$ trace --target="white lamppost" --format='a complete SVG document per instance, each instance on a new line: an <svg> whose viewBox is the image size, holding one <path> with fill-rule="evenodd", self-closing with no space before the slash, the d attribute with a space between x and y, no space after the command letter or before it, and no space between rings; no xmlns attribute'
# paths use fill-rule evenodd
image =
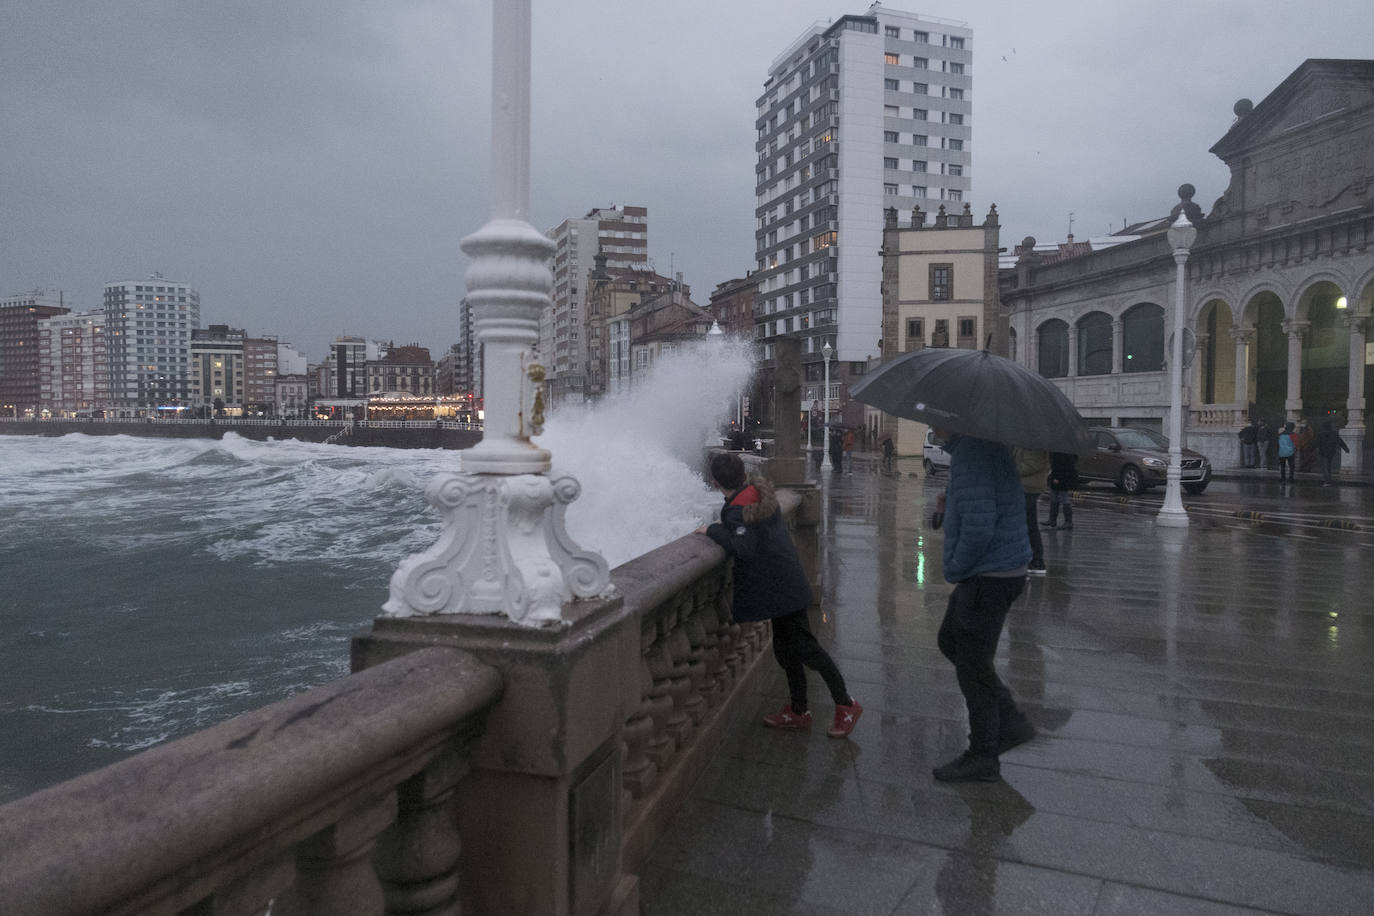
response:
<svg viewBox="0 0 1374 916"><path fill-rule="evenodd" d="M483 355L485 408L483 440L462 454L462 473L436 475L426 490L427 499L445 518L437 544L402 561L392 578L384 615L398 617L446 614L500 614L525 626L568 625L561 608L570 599L598 597L610 586L607 562L598 553L580 548L568 535L563 521L566 506L578 496L581 487L573 477L548 478L552 456L529 439L542 432L544 367L535 360L540 315L549 304L553 281L549 260L555 245L527 221L529 202L531 0L504 0L493 4L492 207L491 220L460 243L472 260L465 276L476 336Z"/></svg>
<svg viewBox="0 0 1374 916"><path fill-rule="evenodd" d="M830 456L829 439L831 432L829 428L830 408L830 361L834 351L830 344L826 342L821 349L824 359L823 422L822 450L823 448L822 470L833 470Z"/></svg>
<svg viewBox="0 0 1374 916"><path fill-rule="evenodd" d="M1156 518L1157 525L1169 527L1185 527L1189 525L1189 518L1182 504L1181 491L1182 379L1185 324L1185 265L1198 232L1181 211L1179 217L1167 231L1167 237L1176 265L1174 324L1170 357L1170 392L1169 463L1166 480L1166 493L1163 505Z"/></svg>

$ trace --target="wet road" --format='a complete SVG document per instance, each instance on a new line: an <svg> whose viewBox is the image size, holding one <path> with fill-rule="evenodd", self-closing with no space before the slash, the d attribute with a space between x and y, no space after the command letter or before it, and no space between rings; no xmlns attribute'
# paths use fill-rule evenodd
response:
<svg viewBox="0 0 1374 916"><path fill-rule="evenodd" d="M1267 913L1336 914L1368 912L1374 893L1374 591L1370 524L1354 532L1324 526L1332 519L1369 519L1371 490L1301 482L1284 492L1275 481L1217 481L1200 497L1184 498L1195 523L1186 530L1154 528L1161 492L1126 500L1107 487L1080 494L1073 531L1045 531L1048 577L1032 580L1012 611L999 654L999 668L1042 732L1038 739L1003 756L1001 784L935 784L929 770L963 749L966 727L961 697L934 640L949 590L941 575L941 536L922 523L941 484L907 474L885 478L862 466L824 482L826 596L814 622L867 711L849 742L825 737L830 705L817 678L810 689L818 725L808 734L767 731L756 719L787 701L783 678L772 668L737 712L711 765L641 871L644 914L1050 913L1054 914Z"/></svg>

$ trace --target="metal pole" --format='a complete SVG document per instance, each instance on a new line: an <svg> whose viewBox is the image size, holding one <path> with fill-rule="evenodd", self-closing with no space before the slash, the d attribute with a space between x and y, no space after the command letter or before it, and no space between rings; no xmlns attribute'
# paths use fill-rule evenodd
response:
<svg viewBox="0 0 1374 916"><path fill-rule="evenodd" d="M1176 266L1174 330L1170 358L1170 391L1171 401L1169 423L1169 463L1166 476L1166 492L1163 505L1156 518L1156 525L1171 527L1188 527L1189 519L1181 500L1181 483L1182 375L1185 299L1185 265L1191 251L1181 244L1172 251ZM1185 217L1180 213L1179 222L1189 226Z"/></svg>
<svg viewBox="0 0 1374 916"><path fill-rule="evenodd" d="M829 443L830 431L829 427L830 409L830 372L829 368L832 351L828 343L823 347L824 365L823 419L822 449L823 447L822 470L832 470L833 466L831 461Z"/></svg>

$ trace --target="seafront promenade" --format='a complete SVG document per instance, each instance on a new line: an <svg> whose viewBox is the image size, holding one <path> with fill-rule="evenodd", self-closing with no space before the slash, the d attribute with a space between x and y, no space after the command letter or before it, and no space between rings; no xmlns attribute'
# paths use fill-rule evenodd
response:
<svg viewBox="0 0 1374 916"><path fill-rule="evenodd" d="M16 419L0 417L0 434L56 437L71 434L94 435L124 435L159 438L204 438L219 439L230 433L252 440L291 439L351 446L462 449L469 448L482 438L482 424L446 420L411 421L395 420L235 419L132 419L110 418L58 419Z"/></svg>
<svg viewBox="0 0 1374 916"><path fill-rule="evenodd" d="M1150 508L1095 488L1082 495L1072 530L1044 531L1049 576L1033 580L1013 609L999 656L1000 669L1040 728L1040 738L1003 756L1001 784L935 784L929 770L962 749L966 722L952 670L936 649L935 636L949 589L941 575L942 537L923 523L943 482L923 479L910 459L896 476L882 476L867 462L823 482L824 605L812 619L867 711L849 741L765 729L757 718L787 701L783 678L770 666L732 713L721 744L675 820L639 871L644 914L694 914L1346 914L1366 911L1374 893L1374 622L1368 597L1374 588L1366 489L1300 482L1296 492L1260 477L1214 495L1211 505L1249 505L1266 518L1248 522L1233 511L1196 512L1188 530L1156 530ZM819 722L830 714L823 690L814 678L811 693ZM1352 506L1342 526L1304 523L1315 512L1338 520Z"/></svg>

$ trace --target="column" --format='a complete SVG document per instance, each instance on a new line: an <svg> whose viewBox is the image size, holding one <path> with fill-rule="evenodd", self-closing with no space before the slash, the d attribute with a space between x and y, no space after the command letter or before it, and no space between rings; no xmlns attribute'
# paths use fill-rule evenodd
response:
<svg viewBox="0 0 1374 916"><path fill-rule="evenodd" d="M1120 374L1124 372L1124 363L1123 356L1124 352L1123 329L1123 321L1118 317L1112 319L1112 359L1111 374Z"/></svg>
<svg viewBox="0 0 1374 916"><path fill-rule="evenodd" d="M1069 358L1068 375L1070 378L1077 377L1079 373L1078 358L1079 360L1079 328L1075 325L1070 325L1068 334L1069 342Z"/></svg>
<svg viewBox="0 0 1374 916"><path fill-rule="evenodd" d="M1366 402L1364 391L1366 379L1365 352L1372 316L1366 315L1347 314L1342 318L1350 334L1349 376L1347 406L1347 423L1340 435L1350 450L1348 455L1342 455L1342 470L1355 474L1364 467L1364 442L1366 429L1365 416Z"/></svg>
<svg viewBox="0 0 1374 916"><path fill-rule="evenodd" d="M1288 337L1287 394L1285 403L1286 419L1291 420L1298 420L1302 408L1301 385L1303 343L1311 322L1286 319L1282 323L1283 330Z"/></svg>
<svg viewBox="0 0 1374 916"><path fill-rule="evenodd" d="M1255 329L1251 327L1231 326L1230 333L1235 345L1235 412L1234 423L1243 424L1249 421L1248 412L1250 389L1250 369L1248 357L1249 349L1254 340Z"/></svg>

